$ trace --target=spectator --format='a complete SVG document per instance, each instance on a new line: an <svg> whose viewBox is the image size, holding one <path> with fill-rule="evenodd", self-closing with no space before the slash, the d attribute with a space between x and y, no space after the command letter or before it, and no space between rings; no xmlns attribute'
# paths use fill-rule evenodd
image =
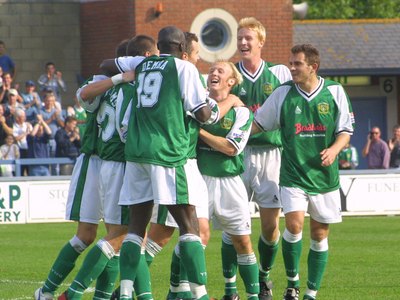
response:
<svg viewBox="0 0 400 300"><path fill-rule="evenodd" d="M355 169L358 165L359 164L358 159L358 154L356 148L349 143L341 150L341 151L338 156L339 164L339 169L344 170Z"/></svg>
<svg viewBox="0 0 400 300"><path fill-rule="evenodd" d="M35 90L35 85L34 81L30 80L25 83L25 91L26 92L21 95L23 100L22 104L24 105L26 116L28 122L32 123L36 121L36 117L38 114L42 106L41 100L39 95Z"/></svg>
<svg viewBox="0 0 400 300"><path fill-rule="evenodd" d="M4 114L7 120L12 124L15 122L15 113L17 109L19 109L24 110L24 106L16 100L19 96L18 91L15 89L11 89L9 90L8 91L8 100L6 105L5 106L5 114Z"/></svg>
<svg viewBox="0 0 400 300"><path fill-rule="evenodd" d="M12 160L20 158L20 154L18 146L15 143L14 136L10 133L5 139L5 144L3 144L0 148L0 159L8 160ZM15 175L15 166L13 165L1 165L0 172L2 177L11 177Z"/></svg>
<svg viewBox="0 0 400 300"><path fill-rule="evenodd" d="M55 96L51 91L45 94L44 102L44 106L40 112L43 117L43 119L50 128L51 130L51 135L49 141L49 149L50 157L55 157L56 152L56 148L55 135L58 129L64 126L64 120L61 114L61 109L58 109L55 105L56 100ZM51 170L52 175L58 175L58 169L57 165L52 165Z"/></svg>
<svg viewBox="0 0 400 300"><path fill-rule="evenodd" d="M53 62L49 62L47 63L46 64L46 73L41 75L38 80L39 85L42 92L47 88L51 89L56 97L57 102L61 104L61 90L65 92L66 90L66 85L63 79L62 78L62 74L60 71L56 71L55 65Z"/></svg>
<svg viewBox="0 0 400 300"><path fill-rule="evenodd" d="M381 139L381 132L378 126L373 126L367 138L367 142L364 147L362 153L363 157L367 157L368 165L369 169L389 169L390 153L389 148L386 142Z"/></svg>
<svg viewBox="0 0 400 300"><path fill-rule="evenodd" d="M390 152L390 165L389 163L390 168L399 168L400 166L400 125L398 124L393 127L393 136L392 138L388 140L388 145Z"/></svg>
<svg viewBox="0 0 400 300"><path fill-rule="evenodd" d="M14 78L16 74L15 62L14 64L14 62L10 56L6 54L6 46L4 41L0 41L0 67L2 68L3 72L9 72Z"/></svg>
<svg viewBox="0 0 400 300"><path fill-rule="evenodd" d="M37 122L34 126L32 131L27 138L28 144L28 158L49 158L49 151L48 142L51 135L51 130L50 128L43 119L42 115L37 115ZM29 165L29 176L50 176L49 165Z"/></svg>
<svg viewBox="0 0 400 300"><path fill-rule="evenodd" d="M0 67L0 87L2 87L3 83L3 77L2 79L3 75L3 70L1 66Z"/></svg>
<svg viewBox="0 0 400 300"><path fill-rule="evenodd" d="M8 94L11 89L17 89L17 87L13 85L13 78L10 73L5 72L2 77L3 81L3 83L0 90L0 103L7 104L8 98ZM22 98L18 93L17 101L21 103L22 103Z"/></svg>
<svg viewBox="0 0 400 300"><path fill-rule="evenodd" d="M67 116L73 116L76 118L77 122L77 126L79 129L79 133L81 137L83 137L85 132L86 124L86 119L87 117L85 108L84 110L75 96L74 101L75 103L73 107L68 106L67 111Z"/></svg>
<svg viewBox="0 0 400 300"><path fill-rule="evenodd" d="M4 141L7 136L7 135L11 135L13 134L12 125L13 124L9 119L7 120L4 115L4 106L0 104L0 140L1 142Z"/></svg>
<svg viewBox="0 0 400 300"><path fill-rule="evenodd" d="M13 125L13 134L19 148L20 154L20 158L27 158L28 156L28 146L27 139L28 133L29 135L32 130L32 125L28 122L26 122L26 116L24 110L20 109L17 109L15 113L15 121ZM28 171L28 167L25 165L21 167L21 174L22 176L26 175Z"/></svg>
<svg viewBox="0 0 400 300"><path fill-rule="evenodd" d="M73 159L77 158L79 154L80 144L80 138L77 126L77 120L73 117L67 117L65 121L65 126L59 129L55 135L56 145L56 157L68 157ZM65 164L60 166L60 175L71 175L72 173L73 164Z"/></svg>

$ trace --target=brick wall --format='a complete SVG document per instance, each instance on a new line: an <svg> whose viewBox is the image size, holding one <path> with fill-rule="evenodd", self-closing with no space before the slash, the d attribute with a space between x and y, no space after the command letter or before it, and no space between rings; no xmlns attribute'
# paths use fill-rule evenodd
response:
<svg viewBox="0 0 400 300"><path fill-rule="evenodd" d="M58 2L50 1L42 1L38 0L34 2L22 1L15 0L11 1L2 2L0 6L0 40L3 40L6 44L8 54L12 57L16 64L17 75L14 81L20 83L20 92L24 92L24 81L31 79L36 82L39 76L44 72L46 62L51 61L55 63L58 70L60 70L67 85L68 91L62 94L63 100L63 104L71 104L77 87L77 76L80 72L80 44L79 13L80 5L79 1Z"/></svg>
<svg viewBox="0 0 400 300"><path fill-rule="evenodd" d="M113 57L113 52L116 44L123 39L138 34L147 34L156 38L160 28L170 25L174 25L186 31L190 29L193 19L203 10L211 8L220 8L226 10L238 20L244 17L253 16L262 22L267 30L267 40L263 53L263 58L269 61L287 63L290 49L292 45L292 2L288 0L217 0L213 1L179 0L166 0L162 1L152 0L115 0L111 1L87 2L81 5L82 66L82 74L87 76L97 72L99 63L105 58ZM154 15L154 8L157 2L162 2L164 11L157 19ZM200 63L199 67L202 72L206 72L208 67L207 63ZM233 56L232 60L237 61L239 56Z"/></svg>

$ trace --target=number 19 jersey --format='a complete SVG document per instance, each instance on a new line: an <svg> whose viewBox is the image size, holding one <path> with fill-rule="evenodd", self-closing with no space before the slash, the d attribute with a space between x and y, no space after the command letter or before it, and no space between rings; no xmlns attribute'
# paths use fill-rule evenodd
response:
<svg viewBox="0 0 400 300"><path fill-rule="evenodd" d="M188 159L190 139L188 126L185 120L187 111L193 113L206 106L206 93L201 83L197 69L191 63L169 56L152 56L143 60L136 68L136 91L132 107L132 113L129 121L125 153L127 161L153 164L168 167L174 167L184 165Z"/></svg>

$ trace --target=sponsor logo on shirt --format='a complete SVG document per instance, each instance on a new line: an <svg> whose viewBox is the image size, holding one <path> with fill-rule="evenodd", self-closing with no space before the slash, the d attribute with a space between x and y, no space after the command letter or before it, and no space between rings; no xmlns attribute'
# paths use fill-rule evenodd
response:
<svg viewBox="0 0 400 300"><path fill-rule="evenodd" d="M258 107L259 109L261 105L257 103L248 107L253 113L258 110Z"/></svg>
<svg viewBox="0 0 400 300"><path fill-rule="evenodd" d="M325 132L327 127L321 124L309 124L303 125L300 123L296 123L295 126L295 134L299 134L303 132Z"/></svg>

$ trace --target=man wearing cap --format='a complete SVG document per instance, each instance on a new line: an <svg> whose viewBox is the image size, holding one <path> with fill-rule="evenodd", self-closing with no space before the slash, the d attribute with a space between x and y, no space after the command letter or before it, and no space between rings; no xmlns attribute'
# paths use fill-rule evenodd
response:
<svg viewBox="0 0 400 300"><path fill-rule="evenodd" d="M24 105L27 121L33 123L36 119L36 117L39 112L41 108L41 100L39 95L35 90L35 85L34 81L30 80L28 80L25 84L25 93L20 94L22 95L23 100L22 104Z"/></svg>
<svg viewBox="0 0 400 300"><path fill-rule="evenodd" d="M5 103L5 113L4 115L7 120L11 124L15 122L15 116L14 116L17 109L19 109L24 110L24 106L20 103L17 100L19 96L19 94L17 90L13 88L12 88L8 90L8 100L6 105Z"/></svg>

